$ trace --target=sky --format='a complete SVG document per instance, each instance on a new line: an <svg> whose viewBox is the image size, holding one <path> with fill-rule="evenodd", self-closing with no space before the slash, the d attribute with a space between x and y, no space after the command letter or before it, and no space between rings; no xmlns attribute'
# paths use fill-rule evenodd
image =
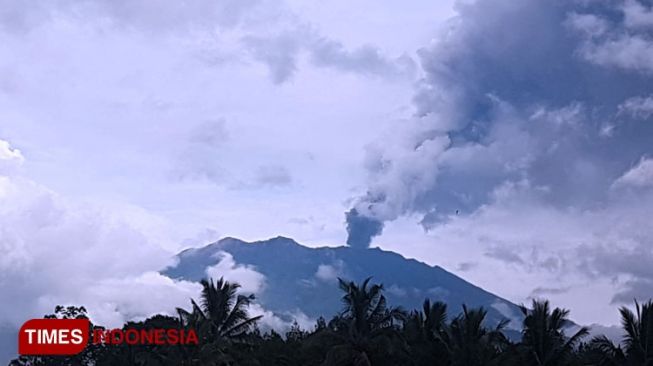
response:
<svg viewBox="0 0 653 366"><path fill-rule="evenodd" d="M617 307L653 295L653 91L653 12L650 0L522 0L410 1L334 1L200 0L191 2L142 0L70 0L18 2L0 0L0 294L0 327L17 327L28 318L42 316L59 303L85 304L100 323L112 324L181 306L198 293L197 284L173 281L158 273L180 249L207 244L227 235L253 241L284 234L307 246L376 246L444 268L516 304L541 296L572 311L572 318L582 324L617 324ZM225 254L217 269L258 281L257 275Z"/></svg>

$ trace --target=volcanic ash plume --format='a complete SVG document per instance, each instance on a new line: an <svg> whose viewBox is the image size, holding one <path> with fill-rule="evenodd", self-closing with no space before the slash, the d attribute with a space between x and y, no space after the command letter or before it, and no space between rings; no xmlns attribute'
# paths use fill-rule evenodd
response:
<svg viewBox="0 0 653 366"><path fill-rule="evenodd" d="M647 163L653 154L651 139L653 135L653 62L653 27L640 21L651 14L650 1L604 2L522 0L517 6L513 0L480 0L457 7L459 15L433 43L419 52L424 78L418 83L414 100L415 114L369 148L366 164L370 179L366 191L347 214L348 244L353 247L369 246L372 238L381 233L384 223L405 215L416 215L427 230L458 216L470 215L516 192L562 211L572 208L582 211L605 205L625 186L635 194L648 193L651 164Z"/></svg>
<svg viewBox="0 0 653 366"><path fill-rule="evenodd" d="M384 225L383 222L377 219L368 217L360 214L356 208L353 208L346 213L347 229L348 234L347 243L350 246L356 248L367 248L371 244L372 238L381 234Z"/></svg>

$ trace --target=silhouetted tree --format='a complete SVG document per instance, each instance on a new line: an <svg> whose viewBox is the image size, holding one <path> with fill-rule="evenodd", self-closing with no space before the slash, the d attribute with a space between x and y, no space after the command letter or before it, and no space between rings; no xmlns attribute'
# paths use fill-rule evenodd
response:
<svg viewBox="0 0 653 366"><path fill-rule="evenodd" d="M20 357L10 362L11 366L237 366L492 366L653 366L653 301L641 305L636 302L634 311L622 306L620 310L625 337L621 345L616 345L605 336L595 337L585 344L580 341L589 332L583 326L570 335L564 334L575 326L569 320L569 311L550 307L549 301L533 301L531 308L520 307L524 316L521 341L511 342L504 334L505 320L490 328L486 324L487 312L482 308L470 309L463 305L461 313L451 319L446 303L425 300L421 309L406 313L400 309L388 306L381 284L370 284L369 278L359 284L339 279L344 309L329 321L320 316L313 330L303 330L296 320L282 336L273 329L262 334L256 324L261 317L250 317L247 310L255 297L238 294L239 285L222 280L201 280L203 289L200 301L191 300L192 310L178 309L178 317L156 315L143 321L126 323L122 329L152 329L181 328L197 331L200 345L117 345L91 344L80 354L73 356L54 356ZM88 317L84 307L58 306L46 318L74 319Z"/></svg>
<svg viewBox="0 0 653 366"><path fill-rule="evenodd" d="M445 342L447 329L447 305L442 302L431 303L430 299L426 299L423 304L422 311L414 311L410 313L404 324L404 336L410 347L410 352L414 357L416 365L448 365L450 357L448 348Z"/></svg>
<svg viewBox="0 0 653 366"><path fill-rule="evenodd" d="M569 337L565 336L564 328L573 324L568 320L569 310L557 308L550 310L549 302L533 300L531 309L521 306L521 310L524 315L521 346L519 347L522 365L547 366L569 365L576 356L575 351L581 340L589 333L587 327L582 327Z"/></svg>
<svg viewBox="0 0 653 366"><path fill-rule="evenodd" d="M382 285L375 284L368 287L370 279L369 277L359 285L339 279L339 285L344 294L342 298L344 309L334 320L331 325L332 333L337 337L339 342L329 350L324 365L344 365L367 366L371 365L371 355L392 354L403 346L400 341L397 325L404 317L404 312L397 308L388 308L385 298L382 293L383 289Z"/></svg>
<svg viewBox="0 0 653 366"><path fill-rule="evenodd" d="M254 298L253 294L248 296L237 294L240 285L228 282L221 278L214 283L212 279L205 279L200 282L203 287L200 304L191 299L192 308L190 312L183 309L177 308L181 325L196 328L201 345L190 357L201 364L214 364L219 365L233 363L234 359L233 343L245 343L247 339L247 332L253 328L261 316L249 317L247 309Z"/></svg>
<svg viewBox="0 0 653 366"><path fill-rule="evenodd" d="M623 345L616 345L605 336L595 337L590 343L585 355L598 365L653 366L653 304L652 300L642 305L635 301L635 313L626 307L621 307L620 310L622 327L624 331Z"/></svg>
<svg viewBox="0 0 653 366"><path fill-rule="evenodd" d="M444 340L450 354L452 366L478 366L499 365L501 361L501 353L509 346L509 342L502 332L508 321L501 321L496 327L491 329L484 326L487 311L482 308L474 309L469 309L463 304L463 313L453 319L448 327L444 336Z"/></svg>

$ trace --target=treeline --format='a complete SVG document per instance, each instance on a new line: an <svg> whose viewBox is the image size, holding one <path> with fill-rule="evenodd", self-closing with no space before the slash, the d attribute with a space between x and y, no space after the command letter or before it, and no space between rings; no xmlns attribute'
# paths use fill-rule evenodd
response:
<svg viewBox="0 0 653 366"><path fill-rule="evenodd" d="M249 317L248 308L255 297L237 294L238 285L221 280L202 280L203 291L199 303L192 300L190 310L179 309L176 317L157 315L142 322L126 323L123 329L195 329L200 344L170 346L148 345L89 345L84 352L73 357L21 357L10 362L10 366L45 365L52 366L75 365L92 366L144 365L161 366L176 365L199 366L296 366L302 365L345 366L394 366L398 365L433 366L480 366L503 365L563 366L588 365L653 366L653 303L635 304L635 313L625 307L620 309L624 334L623 341L618 345L603 336L590 338L586 328L576 328L572 334L565 333L570 323L568 310L550 307L548 301L533 301L531 308L521 307L524 317L520 341L511 340L504 333L506 320L491 328L486 325L486 312L483 308L471 309L464 306L460 314L450 318L447 304L425 300L422 309L409 312L387 305L382 285L370 284L369 279L359 284L341 280L343 310L330 320L318 319L313 329L301 329L296 322L284 336L272 330L262 333L258 328L259 317ZM66 318L87 317L84 307L57 307L55 313L47 317Z"/></svg>

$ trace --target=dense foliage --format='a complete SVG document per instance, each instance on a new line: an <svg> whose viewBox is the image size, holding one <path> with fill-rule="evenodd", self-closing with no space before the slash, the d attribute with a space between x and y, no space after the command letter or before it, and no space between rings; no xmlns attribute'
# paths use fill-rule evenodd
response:
<svg viewBox="0 0 653 366"><path fill-rule="evenodd" d="M547 301L533 301L531 308L521 307L524 317L520 340L509 339L504 332L507 321L490 327L486 324L486 310L470 309L464 305L460 314L451 317L446 303L425 301L422 309L409 312L387 305L382 286L366 280L360 284L340 280L343 310L329 321L319 317L313 329L303 330L295 323L283 336L273 330L262 333L258 326L259 317L249 317L248 308L255 297L237 294L238 285L220 279L216 282L209 280L202 281L203 290L200 302L191 301L191 310L178 309L177 317L157 315L140 322L129 322L123 327L140 329L171 328L196 329L199 345L158 346L154 345L89 345L84 352L73 357L21 357L11 362L9 366L48 365L58 366L71 365L113 365L264 366L324 365L361 366L373 365L458 366L518 365L536 366L593 365L653 366L653 302L635 305L635 312L625 307L620 309L625 337L620 345L603 336L588 339L588 329L576 327L568 319L569 311L557 308L552 309ZM87 310L82 307L58 307L50 318L85 318Z"/></svg>

